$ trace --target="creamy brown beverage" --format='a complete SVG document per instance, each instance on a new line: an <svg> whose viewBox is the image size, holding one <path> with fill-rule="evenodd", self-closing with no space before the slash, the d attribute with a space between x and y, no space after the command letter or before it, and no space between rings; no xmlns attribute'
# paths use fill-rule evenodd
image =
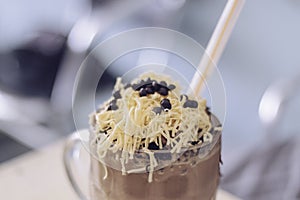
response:
<svg viewBox="0 0 300 200"><path fill-rule="evenodd" d="M146 74L129 84L124 85L119 78L115 86L113 97L103 104L98 111L91 115L91 135L90 142L91 149L96 157L91 158L90 187L92 200L139 200L143 199L168 200L188 200L199 199L208 200L215 199L218 185L220 172L219 167L221 146L220 125L217 120L209 111L206 106L206 101L202 99L197 100L185 95L180 95L178 85L170 79L154 74Z"/></svg>
<svg viewBox="0 0 300 200"><path fill-rule="evenodd" d="M114 200L139 200L143 199L148 200L148 199L167 200L181 199L186 200L191 199L209 199L215 199L215 197L219 181L219 170L220 148L220 143L218 143L207 157L196 164L193 164L194 160L186 163L172 166L154 172L153 177L153 182L148 183L148 173L141 173L129 174L124 176L121 171L108 167L107 170L107 178L103 179L105 176L105 169L102 163L95 159L92 160L91 173L90 182L91 180L91 196L93 200L103 199Z"/></svg>

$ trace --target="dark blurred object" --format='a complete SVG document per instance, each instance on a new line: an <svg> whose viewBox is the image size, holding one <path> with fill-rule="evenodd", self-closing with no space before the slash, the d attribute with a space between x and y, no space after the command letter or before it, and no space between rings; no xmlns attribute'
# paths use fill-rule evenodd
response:
<svg viewBox="0 0 300 200"><path fill-rule="evenodd" d="M63 56L66 38L62 35L56 33L46 32L40 32L28 42L6 55L0 55L0 85L1 89L11 93L28 96L36 96L49 98L50 97L56 74Z"/></svg>
<svg viewBox="0 0 300 200"><path fill-rule="evenodd" d="M28 152L31 149L17 142L11 138L1 132L0 133L0 163L8 160L9 159L24 153Z"/></svg>
<svg viewBox="0 0 300 200"><path fill-rule="evenodd" d="M248 152L240 155L237 159L237 163L229 163L232 165L232 169L223 177L221 187L246 200L264 200L268 199L277 200L293 200L300 199L300 159L299 155L300 149L300 137L297 135L286 139L273 141L271 144L267 139L261 142Z"/></svg>
<svg viewBox="0 0 300 200"><path fill-rule="evenodd" d="M93 7L95 8L96 7L100 6L104 4L109 3L109 1L107 0L91 0L92 6Z"/></svg>

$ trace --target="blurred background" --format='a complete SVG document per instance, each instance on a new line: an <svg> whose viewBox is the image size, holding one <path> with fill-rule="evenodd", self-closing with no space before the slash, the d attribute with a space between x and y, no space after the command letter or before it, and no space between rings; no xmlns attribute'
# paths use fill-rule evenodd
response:
<svg viewBox="0 0 300 200"><path fill-rule="evenodd" d="M129 0L9 0L0 0L0 162L4 162L17 156L52 143L67 136L75 129L71 111L72 91L76 73L85 56L95 45L114 34L137 27L154 26L168 28L179 31L191 37L205 47L209 39L226 3L225 0L152 0L135 1ZM246 3L218 66L225 84L227 99L227 116L224 124L222 157L224 162L222 169L223 177L221 187L240 197L247 199L300 199L300 161L296 152L300 153L300 141L299 136L300 92L298 88L300 73L299 63L300 29L300 1L294 0L277 1L267 0L251 0ZM108 71L105 77L105 82L110 85L119 72ZM286 171L280 177L277 172L281 170ZM279 183L272 186L268 185L275 181ZM261 174L266 174L262 179Z"/></svg>

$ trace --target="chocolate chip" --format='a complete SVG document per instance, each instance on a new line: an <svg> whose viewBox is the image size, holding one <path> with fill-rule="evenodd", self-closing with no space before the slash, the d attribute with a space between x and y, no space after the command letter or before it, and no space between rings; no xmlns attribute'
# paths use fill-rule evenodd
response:
<svg viewBox="0 0 300 200"><path fill-rule="evenodd" d="M191 144L194 145L195 145L199 143L199 141L192 141Z"/></svg>
<svg viewBox="0 0 300 200"><path fill-rule="evenodd" d="M168 91L165 87L161 87L158 92L159 94L163 96L167 96L168 95Z"/></svg>
<svg viewBox="0 0 300 200"><path fill-rule="evenodd" d="M169 99L165 99L167 98L163 99L160 103L163 109L171 109L172 107L171 103L170 103Z"/></svg>
<svg viewBox="0 0 300 200"><path fill-rule="evenodd" d="M207 114L208 115L210 116L211 114L209 106L208 108L207 106L205 110Z"/></svg>
<svg viewBox="0 0 300 200"><path fill-rule="evenodd" d="M105 130L100 130L99 133L102 134L107 134L107 131Z"/></svg>
<svg viewBox="0 0 300 200"><path fill-rule="evenodd" d="M116 104L117 100L116 99L112 99L109 103L110 104Z"/></svg>
<svg viewBox="0 0 300 200"><path fill-rule="evenodd" d="M122 98L120 92L120 90L117 91L113 93L113 97L116 99L118 99Z"/></svg>
<svg viewBox="0 0 300 200"><path fill-rule="evenodd" d="M199 141L202 141L203 143L203 134L199 139Z"/></svg>
<svg viewBox="0 0 300 200"><path fill-rule="evenodd" d="M131 87L131 84L126 84L124 87L124 89L128 89L127 88Z"/></svg>
<svg viewBox="0 0 300 200"><path fill-rule="evenodd" d="M162 110L162 108L160 107L155 107L151 110L156 114L161 114Z"/></svg>
<svg viewBox="0 0 300 200"><path fill-rule="evenodd" d="M167 83L165 81L161 81L160 84L161 85L165 87L167 87Z"/></svg>
<svg viewBox="0 0 300 200"><path fill-rule="evenodd" d="M107 111L112 110L117 110L118 108L117 103L116 105L117 101L118 100L114 99L109 102L109 107L108 105Z"/></svg>
<svg viewBox="0 0 300 200"><path fill-rule="evenodd" d="M145 81L141 82L140 82L136 84L133 84L132 87L135 91L138 91L142 88L144 88L144 84L145 86L144 82Z"/></svg>
<svg viewBox="0 0 300 200"><path fill-rule="evenodd" d="M185 97L185 100L188 100L188 96L184 94L183 94L181 95L180 96L180 101L182 101Z"/></svg>
<svg viewBox="0 0 300 200"><path fill-rule="evenodd" d="M198 106L198 102L196 101L191 100L187 100L183 105L184 108L188 108L186 107L193 108L197 108Z"/></svg>
<svg viewBox="0 0 300 200"><path fill-rule="evenodd" d="M152 85L152 80L150 79L145 80L147 81L142 80L138 83L137 84L133 84L133 86L132 86L135 91L137 91L141 89L141 88L145 88Z"/></svg>
<svg viewBox="0 0 300 200"><path fill-rule="evenodd" d="M141 88L139 92L140 97L147 96L147 92L145 88Z"/></svg>
<svg viewBox="0 0 300 200"><path fill-rule="evenodd" d="M107 109L107 111L112 110L117 110L118 108L118 106L114 103L110 103Z"/></svg>
<svg viewBox="0 0 300 200"><path fill-rule="evenodd" d="M148 149L151 150L159 150L159 146L158 145L157 146L155 142L151 142L150 144L149 142Z"/></svg>
<svg viewBox="0 0 300 200"><path fill-rule="evenodd" d="M136 91L138 91L143 88L145 88L143 83L142 85L138 85Z"/></svg>
<svg viewBox="0 0 300 200"><path fill-rule="evenodd" d="M168 89L173 90L177 87L176 86L172 84L171 83L168 87Z"/></svg>
<svg viewBox="0 0 300 200"><path fill-rule="evenodd" d="M154 94L155 92L153 86L149 85L146 87L146 92L149 94Z"/></svg>

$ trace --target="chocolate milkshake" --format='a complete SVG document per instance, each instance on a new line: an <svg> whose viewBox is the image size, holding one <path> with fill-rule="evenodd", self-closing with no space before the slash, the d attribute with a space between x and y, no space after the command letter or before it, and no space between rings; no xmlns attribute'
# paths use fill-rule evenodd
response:
<svg viewBox="0 0 300 200"><path fill-rule="evenodd" d="M98 111L92 114L90 118L91 128L90 148L94 156L91 160L90 182L91 196L92 200L121 200L154 199L158 200L181 199L199 199L210 200L215 198L219 180L219 167L221 144L221 128L217 119L209 112L204 99L194 99L190 96L180 94L179 85L166 77L150 73L141 76L129 84L123 84L121 78L117 80L112 97L100 107Z"/></svg>

